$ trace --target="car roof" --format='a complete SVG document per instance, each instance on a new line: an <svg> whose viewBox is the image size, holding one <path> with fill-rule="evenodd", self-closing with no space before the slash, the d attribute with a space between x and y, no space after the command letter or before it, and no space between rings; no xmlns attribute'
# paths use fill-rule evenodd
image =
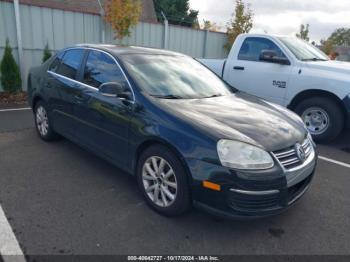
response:
<svg viewBox="0 0 350 262"><path fill-rule="evenodd" d="M108 52L117 56L119 55L132 54L148 54L159 55L180 56L184 56L184 54L167 50L154 48L135 46L114 45L102 44L79 44L74 47L80 47L91 48L100 50Z"/></svg>

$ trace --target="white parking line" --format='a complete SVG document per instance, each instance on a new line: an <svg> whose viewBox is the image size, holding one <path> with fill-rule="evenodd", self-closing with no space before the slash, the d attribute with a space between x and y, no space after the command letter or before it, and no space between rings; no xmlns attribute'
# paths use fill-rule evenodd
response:
<svg viewBox="0 0 350 262"><path fill-rule="evenodd" d="M0 255L1 255L4 262L24 262L26 261L23 253L20 247L11 227L7 219L1 206L0 207Z"/></svg>
<svg viewBox="0 0 350 262"><path fill-rule="evenodd" d="M318 158L325 161L329 162L345 167L350 168L350 164L349 164L339 161L328 158L327 157L319 156Z"/></svg>
<svg viewBox="0 0 350 262"><path fill-rule="evenodd" d="M0 109L0 112L5 112L16 111L31 110L31 108L30 107L27 107L23 108L14 108L4 109Z"/></svg>

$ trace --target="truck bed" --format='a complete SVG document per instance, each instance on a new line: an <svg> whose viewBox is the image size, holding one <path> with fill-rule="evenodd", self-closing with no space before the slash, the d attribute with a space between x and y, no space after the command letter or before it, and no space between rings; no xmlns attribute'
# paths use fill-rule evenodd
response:
<svg viewBox="0 0 350 262"><path fill-rule="evenodd" d="M220 77L222 77L223 67L226 60L227 59L196 59L210 69L216 74Z"/></svg>

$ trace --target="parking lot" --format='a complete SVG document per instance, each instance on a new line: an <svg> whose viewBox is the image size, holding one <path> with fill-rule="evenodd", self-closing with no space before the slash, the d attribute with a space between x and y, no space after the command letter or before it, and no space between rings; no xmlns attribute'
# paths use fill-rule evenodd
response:
<svg viewBox="0 0 350 262"><path fill-rule="evenodd" d="M280 215L255 221L235 221L223 220L195 210L184 216L176 218L168 218L158 215L145 205L134 179L103 160L64 139L53 143L45 143L39 139L33 127L32 114L30 110L0 111L0 203L23 253L27 255L72 254L79 255L98 254L173 254L209 254L222 255L227 254L306 255L350 255L350 137L345 134L332 144L318 146L321 157L314 180L309 191L298 203L286 212Z"/></svg>

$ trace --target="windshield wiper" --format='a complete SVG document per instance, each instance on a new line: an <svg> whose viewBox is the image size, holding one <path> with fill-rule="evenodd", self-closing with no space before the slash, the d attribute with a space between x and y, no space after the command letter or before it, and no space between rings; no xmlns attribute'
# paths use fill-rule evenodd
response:
<svg viewBox="0 0 350 262"><path fill-rule="evenodd" d="M302 59L302 61L328 61L326 59L318 58L315 57L313 58Z"/></svg>
<svg viewBox="0 0 350 262"><path fill-rule="evenodd" d="M204 97L202 98L208 98L219 97L223 95L221 94L215 94L210 96Z"/></svg>
<svg viewBox="0 0 350 262"><path fill-rule="evenodd" d="M183 99L183 97L175 95L151 95L152 97L164 99Z"/></svg>

